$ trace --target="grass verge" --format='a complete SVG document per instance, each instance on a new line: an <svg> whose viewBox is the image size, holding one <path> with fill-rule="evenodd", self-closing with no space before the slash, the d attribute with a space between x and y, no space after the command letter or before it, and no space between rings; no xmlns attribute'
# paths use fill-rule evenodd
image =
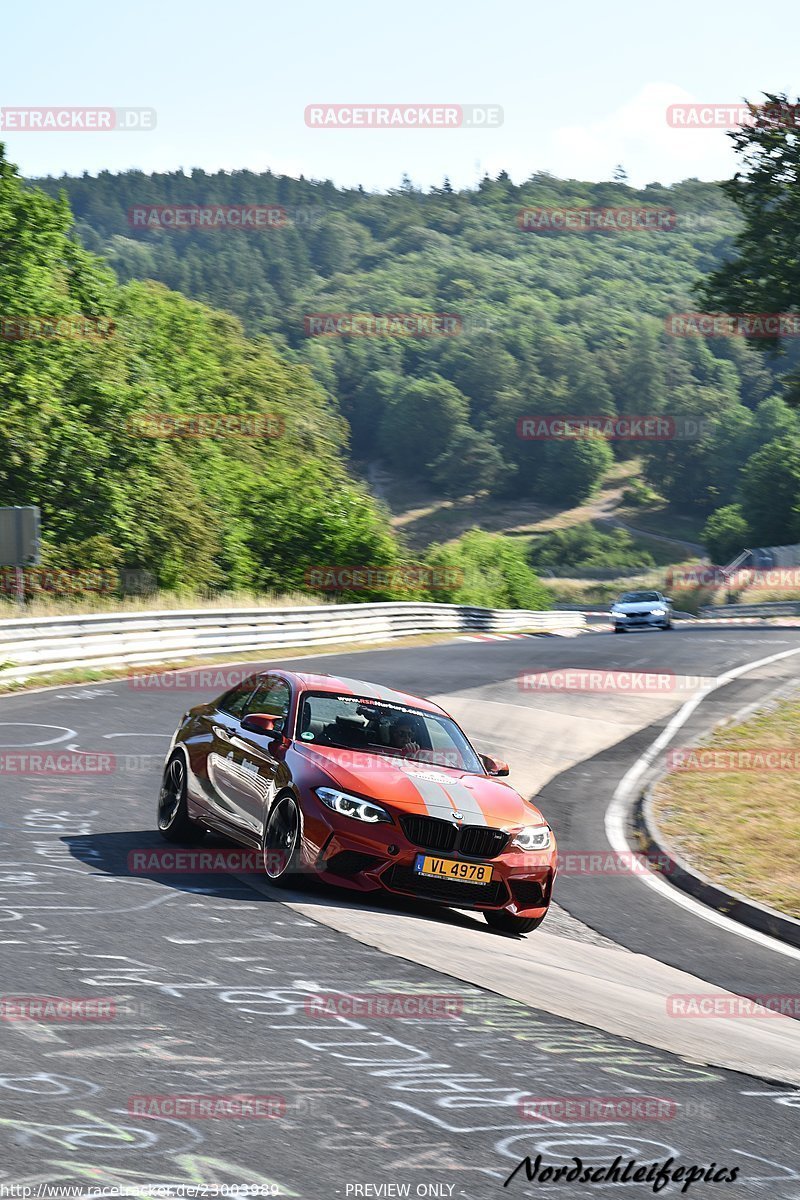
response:
<svg viewBox="0 0 800 1200"><path fill-rule="evenodd" d="M654 795L654 816L664 837L688 863L717 884L796 918L800 918L800 868L797 861L800 844L800 770L786 763L800 762L800 698L775 702L741 724L720 728L698 747L691 769L674 770L657 785ZM770 751L786 751L790 757L765 769L763 756Z"/></svg>
<svg viewBox="0 0 800 1200"><path fill-rule="evenodd" d="M30 617L46 617L112 614L129 614L141 612L194 610L205 609L214 610L319 606L328 603L325 598L303 593L294 593L283 595L242 591L220 593L211 597L189 592L160 591L150 594L121 597L103 593L89 593L71 599L45 595L29 601L22 610L10 599L0 596L0 619L7 620Z"/></svg>

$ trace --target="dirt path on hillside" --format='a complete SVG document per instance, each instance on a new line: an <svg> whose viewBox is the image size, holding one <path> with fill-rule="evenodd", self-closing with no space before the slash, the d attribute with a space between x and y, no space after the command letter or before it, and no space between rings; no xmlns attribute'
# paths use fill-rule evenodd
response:
<svg viewBox="0 0 800 1200"><path fill-rule="evenodd" d="M510 536L528 536L566 528L591 521L623 529L634 536L680 547L688 557L706 556L701 544L679 537L636 528L617 516L624 488L630 484L629 475L605 480L599 493L582 504L569 509L561 509L528 501L508 501L494 500L482 495L453 499L438 498L426 487L397 480L377 462L372 462L365 467L364 475L372 493L390 509L392 528L406 540L412 551L421 552L434 542L448 542L456 539L469 529L476 526L490 532L500 532Z"/></svg>
<svg viewBox="0 0 800 1200"><path fill-rule="evenodd" d="M661 543L681 546L689 556L706 557L707 553L704 546L676 535L661 534L638 528L617 517L614 512L619 508L623 488L621 487L603 493L585 506L594 509L594 516L589 518L610 526L622 529L634 536L648 538Z"/></svg>

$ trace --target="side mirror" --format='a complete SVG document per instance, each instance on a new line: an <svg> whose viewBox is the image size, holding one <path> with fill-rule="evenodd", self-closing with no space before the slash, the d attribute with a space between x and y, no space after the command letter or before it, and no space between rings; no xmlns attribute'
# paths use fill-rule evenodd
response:
<svg viewBox="0 0 800 1200"><path fill-rule="evenodd" d="M241 729L271 739L284 740L281 731L275 728L275 723L279 718L266 714L252 713L246 715L241 722Z"/></svg>
<svg viewBox="0 0 800 1200"><path fill-rule="evenodd" d="M494 777L509 776L509 765L501 760L497 760L487 755L479 755L480 758L488 774Z"/></svg>
<svg viewBox="0 0 800 1200"><path fill-rule="evenodd" d="M666 603L671 605L673 603L673 599L670 597L664 597L664 599Z"/></svg>

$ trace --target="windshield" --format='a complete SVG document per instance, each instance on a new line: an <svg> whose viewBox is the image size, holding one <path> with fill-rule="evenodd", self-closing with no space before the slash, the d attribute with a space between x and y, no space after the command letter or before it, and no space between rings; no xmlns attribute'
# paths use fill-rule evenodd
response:
<svg viewBox="0 0 800 1200"><path fill-rule="evenodd" d="M360 751L366 753L399 758L474 773L485 773L483 766L464 735L451 718L415 708L373 698L341 694L306 692L301 698L298 710L297 738L305 743Z"/></svg>
<svg viewBox="0 0 800 1200"><path fill-rule="evenodd" d="M658 602L662 599L657 592L652 591L629 592L622 595L618 603L635 603Z"/></svg>

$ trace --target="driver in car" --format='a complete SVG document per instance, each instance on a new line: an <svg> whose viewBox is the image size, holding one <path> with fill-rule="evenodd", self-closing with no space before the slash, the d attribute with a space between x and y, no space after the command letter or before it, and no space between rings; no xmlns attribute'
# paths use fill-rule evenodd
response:
<svg viewBox="0 0 800 1200"><path fill-rule="evenodd" d="M389 744L402 752L403 756L410 757L420 752L420 746L416 739L415 731L407 718L399 717L392 724L389 731Z"/></svg>

